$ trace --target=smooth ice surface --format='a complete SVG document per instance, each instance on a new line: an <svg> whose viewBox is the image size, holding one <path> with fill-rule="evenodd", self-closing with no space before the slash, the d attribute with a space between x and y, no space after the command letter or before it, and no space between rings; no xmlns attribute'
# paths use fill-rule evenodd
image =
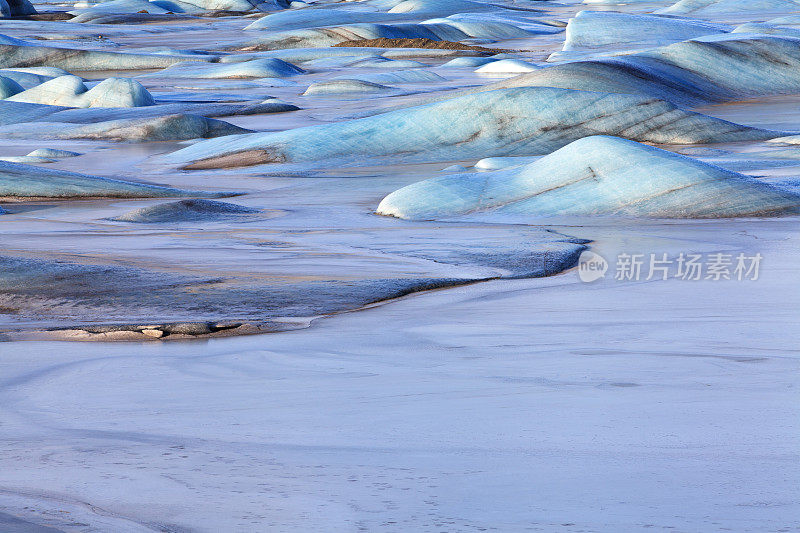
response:
<svg viewBox="0 0 800 533"><path fill-rule="evenodd" d="M179 114L170 114L151 118L135 118L101 121L88 124L63 122L48 122L42 121L0 126L0 137L27 139L99 139L130 142L145 141L186 140L241 134L249 131L226 122L195 115Z"/></svg>
<svg viewBox="0 0 800 533"><path fill-rule="evenodd" d="M735 13L740 12L756 14L771 13L781 13L800 9L800 3L795 0L680 0L674 4L657 12L672 15L710 16L728 13Z"/></svg>
<svg viewBox="0 0 800 533"><path fill-rule="evenodd" d="M541 86L622 93L644 94L669 100L681 105L695 105L775 95L800 93L800 39L777 36L736 34L731 33L701 37L650 50L606 58L569 62L544 68L483 89L514 86Z"/></svg>
<svg viewBox="0 0 800 533"><path fill-rule="evenodd" d="M361 80L355 80L341 79L339 80L329 80L310 84L303 95L307 96L312 95L335 94L360 94L379 93L396 90L388 86Z"/></svg>
<svg viewBox="0 0 800 533"><path fill-rule="evenodd" d="M544 25L523 28L506 22L494 21L475 22L445 19L432 19L419 24L373 24L365 23L336 26L278 31L249 41L244 45L247 49L268 50L291 48L322 47L335 45L342 42L385 38L395 38L414 39L421 38L439 41L458 41L471 38L488 39L507 39L527 37L536 33L548 34L561 32L561 28Z"/></svg>
<svg viewBox="0 0 800 533"><path fill-rule="evenodd" d="M26 44L0 44L0 68L13 68L33 66L53 67L70 70L93 71L150 69L155 68L163 68L182 61L191 60L204 60L203 56L196 58L164 55L131 53L97 50L87 50L40 46L24 43Z"/></svg>
<svg viewBox="0 0 800 533"><path fill-rule="evenodd" d="M570 19L566 28L565 41L562 50L567 51L607 48L611 45L625 46L634 44L638 47L659 46L704 35L724 33L732 29L724 25L695 20L611 12L580 11Z"/></svg>
<svg viewBox="0 0 800 533"><path fill-rule="evenodd" d="M634 140L667 143L700 143L773 138L781 134L746 127L678 109L666 102L637 96L534 87L522 87L475 93L419 107L403 109L371 117L274 133L258 133L201 142L171 154L168 159L173 162L190 165L196 163L193 168L213 168L269 163L317 162L334 158L355 164L364 162L354 156L389 156L402 153L406 160L430 161L488 156L544 154L589 134L600 133L625 136Z"/></svg>
<svg viewBox="0 0 800 533"><path fill-rule="evenodd" d="M800 210L800 196L744 176L673 153L615 137L591 136L578 140L530 164L504 171L438 177L407 186L387 196L376 209L378 214L414 219L430 219L493 211L538 217L559 215L578 216L617 216L671 218L709 218L798 214Z"/></svg>
<svg viewBox="0 0 800 533"><path fill-rule="evenodd" d="M0 502L16 514L67 531L65 516L103 531L193 530L200 531L352 531L468 531L477 529L567 531L731 530L748 533L789 528L797 521L797 377L800 370L796 322L798 245L797 220L716 222L701 225L629 224L597 230L596 251L610 258L620 251L663 252L684 251L764 254L764 269L759 281L605 281L582 285L574 272L557 278L495 282L426 294L318 322L309 330L187 344L86 344L39 342L0 345L4 372L0 412L5 428L0 466L6 480Z"/></svg>
<svg viewBox="0 0 800 533"><path fill-rule="evenodd" d="M194 192L172 188L92 176L52 169L45 169L29 165L0 161L0 197L25 198L67 198L90 197L132 198L191 196L221 196L216 193Z"/></svg>

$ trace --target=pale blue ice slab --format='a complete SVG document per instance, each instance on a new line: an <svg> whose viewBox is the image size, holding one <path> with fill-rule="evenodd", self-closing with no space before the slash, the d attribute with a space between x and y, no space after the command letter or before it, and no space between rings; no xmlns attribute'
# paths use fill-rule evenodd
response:
<svg viewBox="0 0 800 533"><path fill-rule="evenodd" d="M69 198L92 197L134 198L157 197L217 197L230 196L234 193L217 193L198 191L191 191L99 177L52 169L46 169L18 163L0 162L0 197L35 198Z"/></svg>
<svg viewBox="0 0 800 533"><path fill-rule="evenodd" d="M175 114L144 118L129 118L81 124L37 121L0 126L0 138L39 139L78 139L141 142L190 140L200 138L208 138L241 134L252 131L231 124L227 122L195 115Z"/></svg>
<svg viewBox="0 0 800 533"><path fill-rule="evenodd" d="M702 21L656 16L609 12L580 11L568 21L563 51L587 50L612 46L624 46L634 44L643 47L664 45L708 34L724 33L732 30L729 26Z"/></svg>
<svg viewBox="0 0 800 533"><path fill-rule="evenodd" d="M539 216L616 216L670 218L708 218L796 214L800 212L800 196L736 173L667 151L616 137L592 136L578 140L528 165L493 172L440 176L407 186L387 196L376 210L380 214L412 219L433 219L482 212Z"/></svg>
<svg viewBox="0 0 800 533"><path fill-rule="evenodd" d="M765 35L722 34L702 37L628 55L622 55L601 59L558 64L493 85L489 88L520 86L542 86L621 93L643 94L669 100L682 105L693 105L767 96L800 93L800 39Z"/></svg>
<svg viewBox="0 0 800 533"><path fill-rule="evenodd" d="M31 88L9 96L5 100L10 101L83 108L88 107L131 107L150 106L155 104L153 97L138 81L127 78L108 78L88 89L80 77L69 75L51 79Z"/></svg>
<svg viewBox="0 0 800 533"><path fill-rule="evenodd" d="M183 62L175 64L159 72L145 75L147 77L194 78L201 79L278 78L302 74L303 70L288 62L275 58L260 58L247 61L232 63Z"/></svg>
<svg viewBox="0 0 800 533"><path fill-rule="evenodd" d="M674 15L709 16L731 13L752 13L756 14L769 13L782 13L794 11L800 9L800 3L796 0L681 0L672 5L657 11L659 13Z"/></svg>
<svg viewBox="0 0 800 533"><path fill-rule="evenodd" d="M223 138L201 142L171 154L170 161L182 164L225 157L248 151L257 152L256 162L326 164L366 164L365 157L392 156L402 155L404 161L442 161L510 155L534 155L548 153L582 137L595 134L617 135L645 142L687 144L767 139L780 136L784 133L751 128L680 109L664 101L640 96L578 91L541 87L523 87L470 94L426 105L397 110L365 118L269 133L260 133Z"/></svg>

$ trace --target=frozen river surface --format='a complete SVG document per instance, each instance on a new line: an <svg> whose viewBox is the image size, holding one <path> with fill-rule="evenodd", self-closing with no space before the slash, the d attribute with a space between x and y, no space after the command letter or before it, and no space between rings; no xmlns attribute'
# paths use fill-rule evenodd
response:
<svg viewBox="0 0 800 533"><path fill-rule="evenodd" d="M603 281L583 285L574 271L546 279L498 281L417 295L365 310L318 321L310 329L238 338L163 344L23 342L2 345L0 402L3 427L0 503L30 521L66 531L777 531L795 531L800 513L797 419L800 360L797 314L798 237L792 221L710 223L700 228L652 224L626 230L615 227L596 249L607 257L622 249L760 251L766 258L758 281Z"/></svg>
<svg viewBox="0 0 800 533"><path fill-rule="evenodd" d="M225 0L185 2L118 0L95 5L34 2L42 15L0 19L0 70L0 78L0 337L0 533L261 532L800 532L800 163L800 5L795 1L709 0L602 2L508 0L496 3L437 0L286 3ZM588 250L605 260L603 278L585 283L574 264ZM677 271L686 257L700 256L704 270L695 281ZM722 277L713 275L714 258L731 260ZM642 259L641 273L623 268L632 256ZM650 266L666 259L666 279ZM753 269L736 270L740 255Z"/></svg>

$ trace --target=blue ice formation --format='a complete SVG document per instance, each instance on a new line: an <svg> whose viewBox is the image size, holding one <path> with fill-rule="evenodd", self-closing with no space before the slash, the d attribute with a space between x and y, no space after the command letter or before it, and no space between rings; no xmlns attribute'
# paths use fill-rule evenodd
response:
<svg viewBox="0 0 800 533"><path fill-rule="evenodd" d="M528 165L491 172L440 176L409 185L390 194L380 202L376 213L408 219L436 219L486 212L501 215L516 215L536 217L555 216L607 216L673 218L710 218L783 215L800 213L800 196L749 177L654 147L615 137L591 136L576 141Z"/></svg>
<svg viewBox="0 0 800 533"><path fill-rule="evenodd" d="M388 11L383 9L374 2L358 2L375 10L333 8L327 5L299 10L289 10L267 15L250 24L246 29L279 30L289 30L346 24L408 21L410 17L442 17L459 13L488 11L493 7L479 2L455 0L424 0L397 2Z"/></svg>
<svg viewBox="0 0 800 533"><path fill-rule="evenodd" d="M672 43L706 35L725 33L732 29L728 26L695 20L648 15L640 15L612 12L581 11L567 22L563 51L572 51L598 49L614 46L624 46L635 43L638 48L666 45Z"/></svg>
<svg viewBox="0 0 800 533"><path fill-rule="evenodd" d="M198 221L211 221L257 213L260 210L225 202L203 199L188 199L165 203L138 209L115 218L113 220L137 223L168 223Z"/></svg>
<svg viewBox="0 0 800 533"><path fill-rule="evenodd" d="M800 38L800 29L791 27L779 26L767 23L745 23L733 28L732 33L739 33L783 36L796 38Z"/></svg>
<svg viewBox="0 0 800 533"><path fill-rule="evenodd" d="M442 49L398 48L360 47L323 47L321 48L294 48L226 55L219 58L219 63L232 63L267 57L277 58L295 64L327 58L351 58L356 55L365 56L379 56L387 59L430 58L440 58L470 56L476 55L475 51Z"/></svg>
<svg viewBox="0 0 800 533"><path fill-rule="evenodd" d="M800 93L800 40L778 36L734 34L722 34L697 38L642 52L594 60L578 61L554 65L487 86L478 90L489 90L502 87L535 86L557 87L584 90L647 95L668 100L681 105L692 105L720 102L765 96Z"/></svg>
<svg viewBox="0 0 800 533"><path fill-rule="evenodd" d="M474 69L482 66L488 63L495 61L495 59L488 57L457 57L441 65L442 68L469 68Z"/></svg>
<svg viewBox="0 0 800 533"><path fill-rule="evenodd" d="M532 63L518 59L501 59L499 60L490 62L481 66L475 70L476 73L485 74L516 74L537 71L540 67Z"/></svg>
<svg viewBox="0 0 800 533"><path fill-rule="evenodd" d="M0 18L6 18L16 16L22 16L36 14L37 12L35 8L29 0L0 0Z"/></svg>
<svg viewBox="0 0 800 533"><path fill-rule="evenodd" d="M384 84L403 83L427 83L444 81L445 78L429 70L421 69L411 69L393 72L351 73L338 76L335 79L355 79L370 83Z"/></svg>
<svg viewBox="0 0 800 533"><path fill-rule="evenodd" d="M290 111L299 109L295 106L281 102L267 101L260 104L206 103L185 103L163 104L133 108L74 108L0 100L0 126L20 125L31 122L48 122L55 123L88 124L106 123L117 120L143 120L175 115L189 114L207 118L228 116L261 114Z"/></svg>
<svg viewBox="0 0 800 533"><path fill-rule="evenodd" d="M25 90L19 83L10 77L0 76L0 99L5 99L22 92Z"/></svg>
<svg viewBox="0 0 800 533"><path fill-rule="evenodd" d="M722 13L751 13L756 14L771 13L781 13L800 9L800 1L796 0L680 0L674 4L656 12L659 13L684 16L688 15L695 16L718 15Z"/></svg>
<svg viewBox="0 0 800 533"><path fill-rule="evenodd" d="M134 107L155 105L155 101L148 91L137 81L126 78L109 78L88 89L80 77L68 75L51 79L24 91L18 92L5 99L9 101L32 103L70 107Z"/></svg>
<svg viewBox="0 0 800 533"><path fill-rule="evenodd" d="M207 11L235 11L246 12L259 8L259 2L248 0L120 0L111 0L100 2L78 2L70 13L77 15L87 15L94 16L108 14L131 14L144 11L150 14L181 13L201 13Z"/></svg>
<svg viewBox="0 0 800 533"><path fill-rule="evenodd" d="M277 78L301 74L305 71L292 64L277 58L260 58L247 61L231 63L207 63L194 61L177 63L159 72L145 75L147 77L163 77L209 79L273 78Z"/></svg>
<svg viewBox="0 0 800 533"><path fill-rule="evenodd" d="M62 122L48 122L38 121L0 126L0 138L47 139L79 139L120 141L118 142L185 140L243 134L251 131L223 121L190 114L174 114L143 118L128 118L81 124Z"/></svg>
<svg viewBox="0 0 800 533"><path fill-rule="evenodd" d="M22 67L55 67L69 71L102 71L155 69L164 68L181 61L193 60L198 61L211 61L215 56L182 56L163 54L143 54L53 47L35 45L0 35L0 68L11 69Z"/></svg>
<svg viewBox="0 0 800 533"><path fill-rule="evenodd" d="M26 155L32 157L39 157L53 159L68 158L83 155L80 153L72 151L49 148L39 148Z"/></svg>
<svg viewBox="0 0 800 533"><path fill-rule="evenodd" d="M233 193L198 192L99 177L52 169L46 169L18 163L0 162L0 197L23 198L70 198L93 197L132 198L167 197L218 197L231 196Z"/></svg>
<svg viewBox="0 0 800 533"><path fill-rule="evenodd" d="M665 101L641 96L579 91L542 87L522 87L469 94L425 105L397 110L369 117L284 131L233 136L200 142L170 154L169 159L188 168L213 168L270 163L328 163L334 158L345 164L362 164L365 158L402 154L405 161L440 161L510 155L534 155L548 153L582 137L597 134L615 135L646 142L686 144L767 139L786 134L751 128L680 109Z"/></svg>
<svg viewBox="0 0 800 533"><path fill-rule="evenodd" d="M395 88L388 86L370 82L354 79L333 79L331 80L325 80L311 84L303 94L304 96L325 95L346 95L350 94L355 95L382 94L396 92Z"/></svg>
<svg viewBox="0 0 800 533"><path fill-rule="evenodd" d="M66 76L71 74L61 69L49 67L35 67L27 68L21 67L16 69L4 69L0 70L0 76L11 79L22 87L23 90L29 89L60 76Z"/></svg>
<svg viewBox="0 0 800 533"><path fill-rule="evenodd" d="M484 39L507 39L527 37L537 34L548 34L563 31L562 28L543 24L536 27L521 27L515 24L491 20L481 22L465 21L457 19L436 19L419 23L387 24L377 24L365 23L290 30L274 32L246 43L242 48L249 50L273 50L291 48L322 47L331 46L347 41L353 41L383 38L425 38L437 41L458 41L475 38Z"/></svg>

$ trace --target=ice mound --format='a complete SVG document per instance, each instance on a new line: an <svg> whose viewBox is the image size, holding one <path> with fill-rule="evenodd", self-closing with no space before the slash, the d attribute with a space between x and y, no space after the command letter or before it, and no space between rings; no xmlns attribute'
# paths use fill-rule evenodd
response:
<svg viewBox="0 0 800 533"><path fill-rule="evenodd" d="M780 13L789 12L800 9L800 1L794 0L681 0L670 6L656 12L672 15L690 15L695 16L712 15L722 13L736 13L740 12L749 13Z"/></svg>
<svg viewBox="0 0 800 533"><path fill-rule="evenodd" d="M113 0L101 2L77 2L74 9L70 13L77 15L86 15L93 16L109 14L133 14L143 12L150 14L183 13L200 13L208 11L224 11L247 12L256 8L258 2L247 0L155 0L151 1L145 0Z"/></svg>
<svg viewBox="0 0 800 533"><path fill-rule="evenodd" d="M87 175L58 170L46 169L18 163L0 162L0 197L25 198L70 198L93 197L126 198L173 197L218 197L231 196L231 193L198 192Z"/></svg>
<svg viewBox="0 0 800 533"><path fill-rule="evenodd" d="M292 64L277 58L262 58L233 63L216 63L184 62L173 65L157 73L146 75L150 77L164 77L212 79L273 78L277 78L301 74L305 71Z"/></svg>
<svg viewBox="0 0 800 533"><path fill-rule="evenodd" d="M9 77L4 76L0 76L0 99L5 99L20 93L25 90L18 82L13 79Z"/></svg>
<svg viewBox="0 0 800 533"><path fill-rule="evenodd" d="M71 74L60 69L52 69L57 73L53 75L46 75L40 72L30 72L37 69L19 69L15 70L5 69L1 69L0 74L2 78L12 80L18 84L22 90L30 89L54 78L60 76L70 75ZM41 69L45 71L50 71L46 68ZM4 95L8 91L4 89Z"/></svg>
<svg viewBox="0 0 800 533"><path fill-rule="evenodd" d="M155 129L154 133L169 131L170 124L176 125L183 124L188 127L209 133L200 137L248 132L221 121L206 122L191 118L176 118L175 115L190 115L204 118L227 116L262 114L297 110L296 106L282 102L268 101L258 104L198 103L179 103L130 108L68 108L57 106L0 100L0 126L20 125L33 122L41 122L97 125L97 131L113 129L117 127L111 121L128 120L128 125L133 125L140 122L144 126L149 124ZM14 131L14 128L4 128L4 132Z"/></svg>
<svg viewBox="0 0 800 533"><path fill-rule="evenodd" d="M475 70L476 73L487 74L497 74L520 73L532 72L541 68L529 62L518 59L500 59L502 60L493 61L481 66Z"/></svg>
<svg viewBox="0 0 800 533"><path fill-rule="evenodd" d="M728 32L731 28L724 25L700 21L648 15L640 15L612 12L581 11L568 21L563 51L569 51L599 49L611 46L622 46L634 43L639 47L652 46L660 46L701 36Z"/></svg>
<svg viewBox="0 0 800 533"><path fill-rule="evenodd" d="M740 33L784 36L796 38L800 38L800 29L791 27L779 26L766 23L746 23L735 27L732 31L733 34Z"/></svg>
<svg viewBox="0 0 800 533"><path fill-rule="evenodd" d="M800 213L800 196L736 173L677 154L617 137L591 136L576 141L528 165L492 172L442 176L409 185L390 194L378 206L377 213L410 219L429 219L489 211L497 213L539 216L613 216L675 218L706 218L783 215Z"/></svg>
<svg viewBox="0 0 800 533"><path fill-rule="evenodd" d="M244 29L258 29L280 31L345 24L407 21L411 17L438 17L467 12L479 12L491 10L491 6L477 2L454 0L427 0L413 2L409 1L399 2L386 12L372 2L360 2L376 9L373 11L362 10L358 11L333 8L327 5L299 10L289 10L267 15L250 24Z"/></svg>
<svg viewBox="0 0 800 533"><path fill-rule="evenodd" d="M209 138L247 133L252 131L231 124L227 122L195 115L175 114L148 118L129 118L105 121L88 124L79 124L55 122L30 122L0 126L0 138L49 139L78 139L119 141L123 142L146 141L187 140L201 138Z"/></svg>
<svg viewBox="0 0 800 533"><path fill-rule="evenodd" d="M146 54L38 46L21 41L10 43L4 39L0 39L0 68L7 69L13 69L21 67L54 67L68 71L94 71L139 70L164 68L176 63L189 60L204 61L211 61L215 56L182 56L163 54Z"/></svg>
<svg viewBox="0 0 800 533"><path fill-rule="evenodd" d="M445 68L477 68L492 62L496 59L485 57L457 57L441 65L440 67Z"/></svg>
<svg viewBox="0 0 800 533"><path fill-rule="evenodd" d="M35 156L23 155L21 156L6 156L0 157L0 161L16 163L37 164L41 164L52 163L56 160L49 158Z"/></svg>
<svg viewBox="0 0 800 533"><path fill-rule="evenodd" d="M303 94L305 96L319 95L348 94L375 94L391 92L397 90L395 88L375 83L354 79L335 79L312 83Z"/></svg>
<svg viewBox="0 0 800 533"><path fill-rule="evenodd" d="M363 164L364 157L402 154L404 161L441 161L509 155L529 155L546 154L586 135L609 134L646 142L687 144L774 138L783 134L743 126L679 109L665 101L638 96L579 91L541 87L523 87L475 93L421 106L401 109L370 117L329 124L316 125L279 132L249 134L200 142L171 154L168 159L191 168L216 168L271 163L318 163L336 159L343 164Z"/></svg>
<svg viewBox="0 0 800 533"><path fill-rule="evenodd" d="M159 6L157 2L151 2L147 0L110 0L92 4L88 4L87 7L78 7L68 12L74 15L88 14L92 15L109 14L120 14L135 13L145 11L149 14L166 14L169 10ZM83 6L84 2L80 2L75 5Z"/></svg>
<svg viewBox="0 0 800 533"><path fill-rule="evenodd" d="M71 151L48 148L39 148L26 155L32 157L39 157L52 159L56 159L74 157L82 155L81 153Z"/></svg>
<svg viewBox="0 0 800 533"><path fill-rule="evenodd" d="M90 89L87 88L82 79L76 76L69 75L55 78L36 86L8 97L8 101L35 103L68 107L137 107L154 105L155 101L148 91L137 81L126 78L108 78Z"/></svg>
<svg viewBox="0 0 800 533"><path fill-rule="evenodd" d="M114 220L127 222L148 223L202 221L210 221L251 214L259 212L259 210L224 202L200 199L189 199L161 204L136 210L115 218Z"/></svg>
<svg viewBox="0 0 800 533"><path fill-rule="evenodd" d="M36 14L37 12L32 3L27 0L0 0L0 14L2 18L14 17L15 16L22 16Z"/></svg>
<svg viewBox="0 0 800 533"><path fill-rule="evenodd" d="M466 22L457 20L437 19L420 23L392 24L375 24L365 23L281 31L272 33L244 44L244 49L257 50L273 50L289 48L324 47L345 42L386 38L391 39L429 39L435 41L458 41L475 38L484 39L507 39L527 37L537 34L550 34L563 29L545 25L540 28L523 27L500 21Z"/></svg>
<svg viewBox="0 0 800 533"><path fill-rule="evenodd" d="M733 34L723 34L693 39L638 53L589 61L578 61L551 66L492 85L486 88L518 86L544 86L632 94L644 94L688 105L736 100L763 96L800 93L800 40L776 36Z"/></svg>
<svg viewBox="0 0 800 533"><path fill-rule="evenodd" d="M362 74L358 73L343 74L335 79L357 79L365 82L381 84L404 83L423 83L444 81L445 78L429 70L419 69L410 69L410 70L391 72L379 72Z"/></svg>

